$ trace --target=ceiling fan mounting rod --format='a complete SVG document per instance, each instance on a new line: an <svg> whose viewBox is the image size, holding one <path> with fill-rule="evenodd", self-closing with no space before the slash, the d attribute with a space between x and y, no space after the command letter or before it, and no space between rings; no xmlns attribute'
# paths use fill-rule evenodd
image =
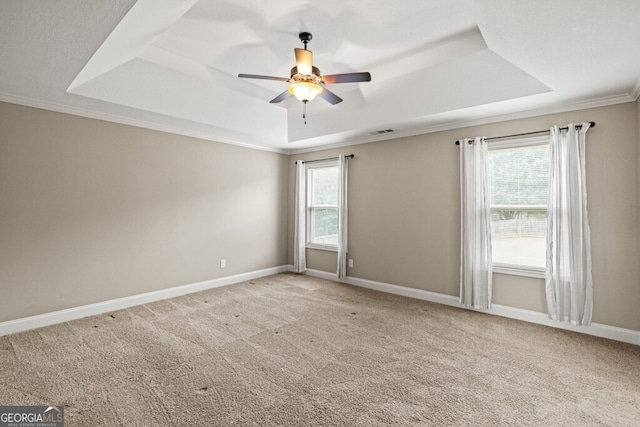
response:
<svg viewBox="0 0 640 427"><path fill-rule="evenodd" d="M307 50L307 44L311 41L312 37L312 34L308 32L302 32L298 34L301 41L304 45L304 49Z"/></svg>

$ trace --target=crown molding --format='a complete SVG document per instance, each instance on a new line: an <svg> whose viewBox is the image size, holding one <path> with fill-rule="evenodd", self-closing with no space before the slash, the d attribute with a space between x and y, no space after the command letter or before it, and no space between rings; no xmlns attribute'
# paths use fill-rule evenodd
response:
<svg viewBox="0 0 640 427"><path fill-rule="evenodd" d="M3 102L46 110L110 122L141 128L149 129L167 133L196 138L246 148L282 154L288 154L286 150L243 143L226 139L214 139L208 133L191 130L184 128L164 125L149 121L136 119L67 105L4 93L0 92L0 102Z"/></svg>
<svg viewBox="0 0 640 427"><path fill-rule="evenodd" d="M635 97L631 94L624 94L611 96L535 109L471 120L455 120L440 124L417 128L405 131L400 131L380 136L364 136L359 139L352 139L343 142L299 149L294 149L288 150L288 155L301 154L306 153L346 147L384 140L390 140L420 135L464 128L519 119L535 117L572 111L576 111L631 102L634 102L640 94L640 79L636 91Z"/></svg>
<svg viewBox="0 0 640 427"><path fill-rule="evenodd" d="M342 148L381 141L390 140L475 126L520 119L607 106L636 101L640 95L640 78L630 93L553 106L470 120L454 120L444 123L416 128L404 131L397 131L391 134L372 135L372 134L350 137L345 141L297 149L281 149L237 142L229 139L214 139L208 133L190 130L185 128L164 125L153 122L125 117L52 102L39 100L0 92L0 101L15 104L111 122L185 136L252 149L288 155L293 155Z"/></svg>

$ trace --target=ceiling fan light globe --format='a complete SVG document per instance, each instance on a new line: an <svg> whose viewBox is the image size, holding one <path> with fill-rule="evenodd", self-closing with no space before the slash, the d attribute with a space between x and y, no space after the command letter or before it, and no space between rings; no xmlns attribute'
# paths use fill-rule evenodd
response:
<svg viewBox="0 0 640 427"><path fill-rule="evenodd" d="M308 102L313 100L317 95L321 93L323 89L320 85L314 83L306 82L299 82L291 85L288 89L289 92L296 97L299 101L303 102L307 101Z"/></svg>

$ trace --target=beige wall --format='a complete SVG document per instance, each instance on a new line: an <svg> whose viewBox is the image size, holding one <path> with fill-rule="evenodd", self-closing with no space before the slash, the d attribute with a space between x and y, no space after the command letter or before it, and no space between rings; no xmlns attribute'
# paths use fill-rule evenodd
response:
<svg viewBox="0 0 640 427"><path fill-rule="evenodd" d="M286 264L286 236L288 164L287 156L9 104L0 103L0 321L4 321L195 282ZM227 259L227 269L218 269L221 258Z"/></svg>
<svg viewBox="0 0 640 427"><path fill-rule="evenodd" d="M638 134L638 144L637 149L638 153L637 154L638 164L636 172L638 180L638 197L640 201L640 96L636 102L636 109L638 114L637 118ZM639 242L640 242L640 233L638 236ZM640 208L640 202L639 203L639 210ZM640 247L640 243L639 244Z"/></svg>
<svg viewBox="0 0 640 427"><path fill-rule="evenodd" d="M352 153L357 157L350 162L349 191L349 257L355 261L347 273L352 276L451 295L459 295L459 259L460 219L458 150L453 141L461 138L480 135L495 136L547 129L556 124L564 125L571 122L596 121L598 125L588 132L587 169L588 199L592 240L594 295L594 322L640 330L640 216L638 180L640 136L638 128L639 116L637 103L630 103L497 123L312 153L292 155L288 164L292 178L295 159L309 160ZM544 312L546 308L543 280L495 274L494 303ZM309 268L335 272L335 253L308 250ZM289 262L292 262L293 218L289 215ZM293 212L293 181L289 181L289 212Z"/></svg>
<svg viewBox="0 0 640 427"><path fill-rule="evenodd" d="M285 156L74 116L0 103L0 321L7 320L280 265L292 262L293 161L298 158L309 160L350 153L357 155L350 163L350 256L356 264L348 272L352 276L453 295L458 295L459 265L459 187L457 138L479 135L491 136L545 129L554 124L593 120L598 124L588 132L587 162L590 222L593 236L594 322L640 330L640 132L640 102L504 122L313 153ZM495 275L494 303L545 312L543 281L507 275ZM307 251L310 268L335 272L335 252ZM228 268L220 271L218 261L225 257Z"/></svg>

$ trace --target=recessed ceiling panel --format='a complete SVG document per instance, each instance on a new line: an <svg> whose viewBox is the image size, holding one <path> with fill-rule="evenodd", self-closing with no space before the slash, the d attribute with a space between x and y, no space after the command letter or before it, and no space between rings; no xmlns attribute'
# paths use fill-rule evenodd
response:
<svg viewBox="0 0 640 427"><path fill-rule="evenodd" d="M549 92L550 88L490 50L486 49L481 51L410 73L397 78L360 85L358 93L335 91L339 96L356 101L363 108L352 108L346 105L342 108L326 108L310 110L306 126L294 108L289 110L289 133L290 141L302 140L332 133L346 132L354 128L371 128L372 123L386 123L406 120L410 118L425 117L451 111ZM386 108L393 104L393 109ZM325 125L331 123L330 129Z"/></svg>
<svg viewBox="0 0 640 427"><path fill-rule="evenodd" d="M204 80L151 63L141 59L134 59L86 83L80 88L82 95L126 106L132 107L247 134L259 136L266 140L281 141L287 139L286 128L280 124L286 122L286 111L279 108L271 108L265 103L221 85L209 84ZM239 109L243 111L242 115L236 114ZM112 90L115 86L119 90Z"/></svg>

